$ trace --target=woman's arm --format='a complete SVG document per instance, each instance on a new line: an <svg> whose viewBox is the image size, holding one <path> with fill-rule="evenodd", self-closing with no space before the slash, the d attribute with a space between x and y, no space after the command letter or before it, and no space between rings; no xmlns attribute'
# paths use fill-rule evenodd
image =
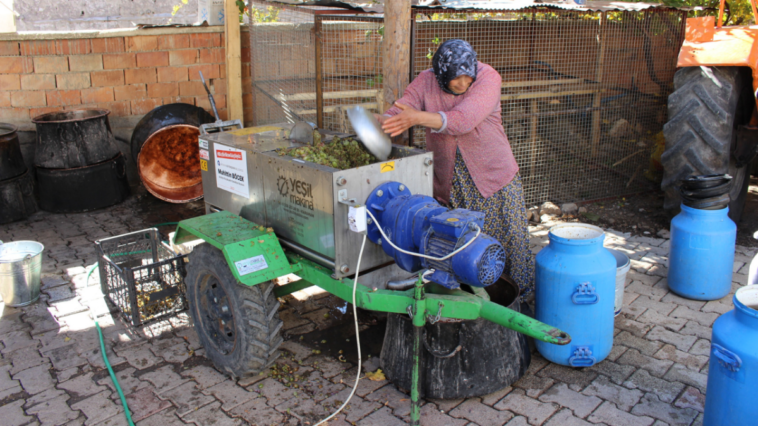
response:
<svg viewBox="0 0 758 426"><path fill-rule="evenodd" d="M499 74L493 69L481 73L465 94L465 98L450 111L443 111L446 117L447 125L439 132L451 135L462 135L472 131L499 107L502 80Z"/></svg>
<svg viewBox="0 0 758 426"><path fill-rule="evenodd" d="M431 128L438 131L443 125L443 117L438 113L420 111L409 106L403 104L399 101L392 107L402 111L398 114L388 118L380 119L382 125L382 129L392 137L397 136L413 126L421 126Z"/></svg>

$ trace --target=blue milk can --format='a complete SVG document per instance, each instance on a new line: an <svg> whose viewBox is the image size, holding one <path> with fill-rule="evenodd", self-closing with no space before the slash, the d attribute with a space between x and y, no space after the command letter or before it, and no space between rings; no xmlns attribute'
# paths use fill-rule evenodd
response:
<svg viewBox="0 0 758 426"><path fill-rule="evenodd" d="M571 344L560 346L537 341L536 348L548 360L558 364L576 367L587 367L603 360L611 351L613 340L616 261L613 255L603 247L604 231L599 227L583 224L565 224L552 227L549 233L549 245L540 251L536 257L536 278L535 289L536 319L565 331L572 336Z"/></svg>
<svg viewBox="0 0 758 426"><path fill-rule="evenodd" d="M756 399L758 392L758 284L740 288L733 297L734 309L717 318L713 326L704 418L704 426L758 425L758 411Z"/></svg>
<svg viewBox="0 0 758 426"><path fill-rule="evenodd" d="M717 300L727 295L731 291L732 274L736 237L736 225L728 216L728 208L716 210L701 210L682 205L681 212L671 221L671 235L669 259L668 286L673 292L683 297L696 300Z"/></svg>

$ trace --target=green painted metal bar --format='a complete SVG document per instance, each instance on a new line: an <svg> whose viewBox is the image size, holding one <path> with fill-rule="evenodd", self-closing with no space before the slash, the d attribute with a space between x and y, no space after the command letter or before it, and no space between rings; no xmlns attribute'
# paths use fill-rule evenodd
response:
<svg viewBox="0 0 758 426"><path fill-rule="evenodd" d="M412 320L414 340L413 341L413 361L411 387L411 406L410 417L412 426L418 426L420 423L420 392L419 387L421 363L421 347L422 331L426 321L426 310L424 294L424 282L420 273L418 280L414 288L414 304Z"/></svg>
<svg viewBox="0 0 758 426"><path fill-rule="evenodd" d="M302 279L284 285L275 287L274 293L277 298L285 296L304 289L314 286L315 285L307 281Z"/></svg>

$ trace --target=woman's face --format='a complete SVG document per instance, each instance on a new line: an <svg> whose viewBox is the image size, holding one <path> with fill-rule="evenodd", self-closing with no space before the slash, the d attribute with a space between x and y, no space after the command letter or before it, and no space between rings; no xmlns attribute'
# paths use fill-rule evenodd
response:
<svg viewBox="0 0 758 426"><path fill-rule="evenodd" d="M457 94L461 94L465 93L473 81L472 77L465 75L461 75L450 81L448 85L448 89Z"/></svg>

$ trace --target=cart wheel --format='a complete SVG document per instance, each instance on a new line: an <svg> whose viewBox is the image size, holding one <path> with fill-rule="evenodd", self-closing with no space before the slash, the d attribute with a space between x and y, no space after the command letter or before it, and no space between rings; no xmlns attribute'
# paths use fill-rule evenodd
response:
<svg viewBox="0 0 758 426"><path fill-rule="evenodd" d="M208 244L202 244L194 248L189 257L188 271L186 282L190 313L200 340L206 351L206 355L220 371L225 371L236 377L242 377L258 373L272 364L279 354L277 350L283 340L280 334L282 323L278 313L279 303L273 293L274 285L271 281L250 287L240 284L233 276L221 251Z"/></svg>

